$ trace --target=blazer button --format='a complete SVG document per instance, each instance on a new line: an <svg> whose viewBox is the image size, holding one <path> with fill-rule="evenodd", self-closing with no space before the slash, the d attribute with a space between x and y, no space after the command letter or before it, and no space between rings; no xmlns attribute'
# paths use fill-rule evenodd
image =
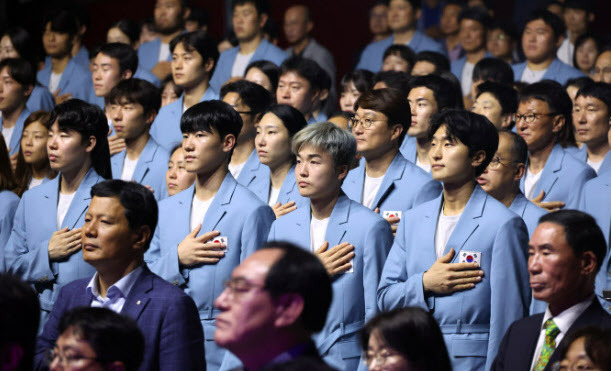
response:
<svg viewBox="0 0 611 371"><path fill-rule="evenodd" d="M176 286L178 285L178 281L176 280L171 283Z"/></svg>

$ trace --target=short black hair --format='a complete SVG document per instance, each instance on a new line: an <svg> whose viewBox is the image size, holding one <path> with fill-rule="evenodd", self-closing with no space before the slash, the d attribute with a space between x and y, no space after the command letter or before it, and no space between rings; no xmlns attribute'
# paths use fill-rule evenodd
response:
<svg viewBox="0 0 611 371"><path fill-rule="evenodd" d="M412 7L416 10L421 8L421 1L419 0L403 0L406 2L410 3ZM390 2L390 0L385 0L385 4L388 6Z"/></svg>
<svg viewBox="0 0 611 371"><path fill-rule="evenodd" d="M105 198L114 197L118 198L124 209L124 214L128 222L130 229L134 231L143 226L147 226L150 230L150 239L146 242L145 250L148 248L156 227L158 219L158 206L152 192L144 186L135 182L128 182L118 179L111 179L95 184L91 189L90 193L93 199L94 196Z"/></svg>
<svg viewBox="0 0 611 371"><path fill-rule="evenodd" d="M567 243L571 248L576 257L580 257L585 252L591 251L595 256L597 261L595 271L597 272L601 267L607 251L607 244L603 233L592 216L582 211L568 209L566 210L561 210L545 214L539 219L539 225L546 222L555 224L561 226L564 230Z"/></svg>
<svg viewBox="0 0 611 371"><path fill-rule="evenodd" d="M141 27L135 22L129 19L122 19L112 24L109 29L113 28L117 28L130 39L130 43L132 46L139 41L141 31Z"/></svg>
<svg viewBox="0 0 611 371"><path fill-rule="evenodd" d="M510 65L505 61L499 58L493 57L488 57L482 59L475 64L472 75L472 81L492 81L511 85L514 81L514 73Z"/></svg>
<svg viewBox="0 0 611 371"><path fill-rule="evenodd" d="M7 36L10 40L19 57L27 60L34 65L37 59L35 47L30 34L28 31L21 27L12 27L5 30L2 36Z"/></svg>
<svg viewBox="0 0 611 371"><path fill-rule="evenodd" d="M271 92L275 92L277 88L278 84L280 70L278 66L272 62L263 60L258 60L260 61L255 61L250 63L247 67L245 71L244 76L248 73L251 68L258 68L261 72L265 74L270 81L271 87Z"/></svg>
<svg viewBox="0 0 611 371"><path fill-rule="evenodd" d="M90 155L92 166L99 175L106 179L112 179L109 147L107 138L109 130L108 121L106 116L102 109L96 105L90 104L79 99L70 99L54 107L50 114L50 118L46 125L48 129L57 121L60 130L71 130L80 134L83 141L87 140L90 136L96 137L96 144Z"/></svg>
<svg viewBox="0 0 611 371"><path fill-rule="evenodd" d="M518 106L518 95L511 85L504 84L490 81L486 81L479 85L477 97L484 93L488 93L494 96L501 106L501 113L504 115L516 113ZM513 123L512 125L509 129L513 128Z"/></svg>
<svg viewBox="0 0 611 371"><path fill-rule="evenodd" d="M30 86L34 87L36 84L36 71L31 63L25 59L21 58L6 58L0 62L0 71L6 67L7 67L10 77L16 81L21 85L25 87Z"/></svg>
<svg viewBox="0 0 611 371"><path fill-rule="evenodd" d="M43 25L43 32L47 25L50 24L50 29L54 32L67 34L71 36L77 35L79 31L79 26L78 21L74 13L64 9L60 9L56 10L53 10L46 14L43 20L42 27Z"/></svg>
<svg viewBox="0 0 611 371"><path fill-rule="evenodd" d="M386 49L383 55L383 61L389 56L393 55L398 56L404 60L408 63L409 67L407 72L410 72L413 67L415 63L416 53L409 47L405 45L397 44L393 44Z"/></svg>
<svg viewBox="0 0 611 371"><path fill-rule="evenodd" d="M515 163L519 163L526 164L528 156L528 149L527 145L525 141L521 136L514 132L509 129L499 129L499 145L500 143L500 138L501 134L509 136L512 140L512 159Z"/></svg>
<svg viewBox="0 0 611 371"><path fill-rule="evenodd" d="M594 2L591 0L566 0L564 4L564 8L567 9L578 9L586 11L586 13L592 13L594 10Z"/></svg>
<svg viewBox="0 0 611 371"><path fill-rule="evenodd" d="M462 10L459 15L458 19L460 24L461 20L467 19L475 21L481 24L484 29L488 29L491 23L491 19L489 14L486 9L481 7L475 6L473 7L467 7Z"/></svg>
<svg viewBox="0 0 611 371"><path fill-rule="evenodd" d="M239 6L248 4L252 4L255 8L257 11L258 15L265 14L270 14L270 5L268 0L232 0L231 3L231 9L234 10L236 6Z"/></svg>
<svg viewBox="0 0 611 371"><path fill-rule="evenodd" d="M373 85L375 86L378 82L382 82L389 88L397 90L407 97L410 89L410 74L398 71L381 71L376 73L373 77Z"/></svg>
<svg viewBox="0 0 611 371"><path fill-rule="evenodd" d="M129 69L132 73L132 77L136 73L139 63L138 56L135 50L129 45L121 43L115 42L117 43L108 43L101 46L97 51L96 56L101 53L109 57L117 60L119 64L120 73L122 73Z"/></svg>
<svg viewBox="0 0 611 371"><path fill-rule="evenodd" d="M493 124L484 116L469 111L463 110L450 109L433 115L431 119L431 124L428 137L432 138L435 133L441 126L445 126L449 137L458 139L462 143L469 148L469 156L473 156L482 149L485 153L485 159L479 166L475 168L475 177L481 175L492 159L498 148L499 139L497 130Z"/></svg>
<svg viewBox="0 0 611 371"><path fill-rule="evenodd" d="M199 30L186 33L181 33L172 39L169 46L172 53L178 44L182 44L185 51L190 52L196 51L202 58L202 63L206 63L210 58L213 62L213 67L210 73L210 77L214 72L219 58L219 54L216 41L214 39L210 34L205 31Z"/></svg>
<svg viewBox="0 0 611 371"><path fill-rule="evenodd" d="M553 13L545 9L537 9L530 14L526 19L524 24L526 25L531 22L537 20L541 20L551 28L553 33L556 40L560 37L564 35L566 31L566 27L564 21L560 17Z"/></svg>
<svg viewBox="0 0 611 371"><path fill-rule="evenodd" d="M435 71L432 73L438 73L442 71L450 71L450 62L448 58L444 55L440 53L431 51L423 51L416 54L414 65L418 62L422 61L430 63L435 66Z"/></svg>
<svg viewBox="0 0 611 371"><path fill-rule="evenodd" d="M440 76L436 75L428 75L422 76L413 77L410 83L410 90L415 88L422 87L432 90L439 112L449 109L459 109L463 107L462 102L462 93L455 88L457 87L452 88L449 85L447 80Z"/></svg>
<svg viewBox="0 0 611 371"><path fill-rule="evenodd" d="M161 95L160 91L156 86L149 82L138 78L122 79L116 86L112 88L109 94L109 102L112 104L122 104L122 102L139 104L143 107L143 111L145 116L159 111L161 104Z"/></svg>
<svg viewBox="0 0 611 371"><path fill-rule="evenodd" d="M144 356L145 340L143 335L135 320L112 311L106 308L86 307L79 307L64 313L61 317L58 330L60 334L70 330L78 338L90 344L96 354L96 360L101 363L110 363L118 361L122 362L128 371L137 370L142 362Z"/></svg>
<svg viewBox="0 0 611 371"><path fill-rule="evenodd" d="M397 141L397 145L400 146L404 138L411 123L412 118L411 114L410 105L406 103L406 97L401 93L395 89L386 88L382 89L370 90L362 94L356 101L354 105L355 112L359 108L367 109L382 113L388 118L387 123L389 127L399 124L403 130Z"/></svg>
<svg viewBox="0 0 611 371"><path fill-rule="evenodd" d="M291 106L286 104L276 104L267 109L263 114L271 113L281 120L286 128L289 134L289 142L294 135L302 129L307 126L307 122L304 117L302 113L298 110Z"/></svg>
<svg viewBox="0 0 611 371"><path fill-rule="evenodd" d="M272 98L270 93L260 85L246 80L239 80L224 85L221 87L220 96L222 100L228 93L237 93L239 96L243 104L249 107L250 113L255 119L255 121L259 118L261 113L268 109L272 102Z"/></svg>
<svg viewBox="0 0 611 371"><path fill-rule="evenodd" d="M184 89L181 87L175 84L171 75L170 75L164 79L161 83L159 90L162 95L166 86L171 83L173 87L173 91L176 96L179 97L183 94Z"/></svg>
<svg viewBox="0 0 611 371"><path fill-rule="evenodd" d="M579 89L576 95L576 98L581 96L586 97L590 97L595 98L599 100L605 104L607 109L608 114L611 114L611 84L606 83L602 82L592 82Z"/></svg>
<svg viewBox="0 0 611 371"><path fill-rule="evenodd" d="M495 30L500 30L504 33L508 35L513 41L517 41L519 37L519 34L514 24L508 21L504 20L495 20L497 19L491 21L489 28L490 31Z"/></svg>
<svg viewBox="0 0 611 371"><path fill-rule="evenodd" d="M549 80L543 80L526 86L521 92L519 102L523 103L533 99L539 100L547 103L551 113L558 115L562 115L565 119L565 123L556 137L556 142L563 147L574 146L576 145L573 128L572 112L573 108L573 103L564 87L555 81Z"/></svg>
<svg viewBox="0 0 611 371"><path fill-rule="evenodd" d="M579 77L573 78L568 80L565 84L565 88L567 88L571 86L577 87L579 89L578 90L585 86L594 82L589 76L581 76Z"/></svg>
<svg viewBox="0 0 611 371"><path fill-rule="evenodd" d="M24 371L33 369L33 359L36 340L40 318L40 306L37 293L33 290L31 286L17 277L7 273L0 273L0 306L2 309L0 312L0 350L3 350L6 345L17 344L23 351L23 355L19 364L15 370Z"/></svg>
<svg viewBox="0 0 611 371"><path fill-rule="evenodd" d="M305 330L311 333L315 333L321 331L326 321L328 311L332 301L333 293L330 277L319 259L309 252L293 244L287 242L269 241L261 249L277 249L282 251L283 255L271 266L265 279L265 288L272 297L278 297L284 294L297 294L303 298L304 305L300 320Z"/></svg>
<svg viewBox="0 0 611 371"><path fill-rule="evenodd" d="M285 60L280 67L280 76L290 72L294 72L309 82L312 91L320 91L324 89L324 75L326 72L322 69L318 63L310 59L299 56L292 56Z"/></svg>
<svg viewBox="0 0 611 371"><path fill-rule="evenodd" d="M611 343L611 329L599 327L599 326L594 325L578 329L566 335L566 340L562 342L562 346L560 349L560 355L559 360L564 360L573 342L580 338L584 338L584 342L583 346L587 357L591 360L595 367L601 370L611 370L611 350L609 346Z"/></svg>
<svg viewBox="0 0 611 371"><path fill-rule="evenodd" d="M340 83L342 92L348 89L349 82L352 82L355 87L361 94L369 90L373 87L373 78L374 74L370 71L362 69L358 69L351 72L349 72L343 76Z"/></svg>
<svg viewBox="0 0 611 371"><path fill-rule="evenodd" d="M200 27L203 26L208 26L208 25L210 21L210 16L206 9L200 7L192 6L193 5L189 6L190 12L189 16L187 17L187 21L193 21L197 22Z"/></svg>

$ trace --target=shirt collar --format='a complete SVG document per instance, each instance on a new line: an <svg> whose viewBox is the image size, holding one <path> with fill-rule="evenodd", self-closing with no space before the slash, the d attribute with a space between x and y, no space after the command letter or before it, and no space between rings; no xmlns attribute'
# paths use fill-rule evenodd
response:
<svg viewBox="0 0 611 371"><path fill-rule="evenodd" d="M113 302L120 297L126 298L129 293L142 272L144 267L140 265L111 286L107 292L107 298ZM96 272L86 288L87 293L93 296L96 300L101 301L103 300L99 292L98 283L98 273Z"/></svg>
<svg viewBox="0 0 611 371"><path fill-rule="evenodd" d="M548 306L545 313L541 327L543 329L545 329L545 323L548 319L552 318L554 322L559 329L562 333L566 333L576 320L591 304L594 298L594 295L592 295L580 303L576 304L560 313L554 317L551 313Z"/></svg>

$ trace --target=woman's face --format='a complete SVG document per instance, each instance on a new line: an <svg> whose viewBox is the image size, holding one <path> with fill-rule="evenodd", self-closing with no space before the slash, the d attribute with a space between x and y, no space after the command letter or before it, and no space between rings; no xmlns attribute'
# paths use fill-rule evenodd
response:
<svg viewBox="0 0 611 371"><path fill-rule="evenodd" d="M265 73L263 73L259 68L254 67L249 69L245 77L246 80L260 85L270 92L272 92L272 86L271 82Z"/></svg>
<svg viewBox="0 0 611 371"><path fill-rule="evenodd" d="M558 369L562 371L575 370L585 370L600 371L600 368L596 366L586 353L584 344L585 342L585 337L581 337L572 342L566 354L564 359L560 362L560 366Z"/></svg>
<svg viewBox="0 0 611 371"><path fill-rule="evenodd" d="M355 86L353 82L351 81L346 84L346 88L342 92L340 98L340 106L341 110L345 112L354 113L354 104L361 94Z"/></svg>
<svg viewBox="0 0 611 371"><path fill-rule="evenodd" d="M381 334L378 330L373 330L369 338L367 353L367 365L370 371L410 371L415 369L410 366L409 361L401 354L392 348L388 344L383 338Z"/></svg>
<svg viewBox="0 0 611 371"><path fill-rule="evenodd" d="M273 169L278 167L291 161L292 157L290 146L290 142L289 133L284 124L277 116L270 112L265 114L256 126L255 146L261 163L266 165Z"/></svg>
<svg viewBox="0 0 611 371"><path fill-rule="evenodd" d="M29 164L36 165L48 161L47 152L48 129L40 122L36 121L25 127L22 133L21 144L21 149L26 163Z"/></svg>
<svg viewBox="0 0 611 371"><path fill-rule="evenodd" d="M576 53L576 57L577 65L580 70L589 72L593 69L598 53L598 49L595 43L592 39L588 39L577 48Z"/></svg>
<svg viewBox="0 0 611 371"><path fill-rule="evenodd" d="M19 54L12 43L8 35L4 35L0 40L0 61L5 59L8 58L19 58L20 56Z"/></svg>
<svg viewBox="0 0 611 371"><path fill-rule="evenodd" d="M174 88L175 86L173 82L168 82L165 86L162 92L161 97L161 107L163 107L170 104L177 100L179 98L176 94Z"/></svg>
<svg viewBox="0 0 611 371"><path fill-rule="evenodd" d="M169 161L168 168L166 175L166 183L168 194L172 196L190 187L193 183L196 177L196 174L187 172L185 165L184 152L182 146L174 151Z"/></svg>

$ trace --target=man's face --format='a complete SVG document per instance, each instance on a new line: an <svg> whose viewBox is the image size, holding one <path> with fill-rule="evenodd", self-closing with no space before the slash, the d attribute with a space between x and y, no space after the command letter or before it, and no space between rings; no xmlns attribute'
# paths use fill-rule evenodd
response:
<svg viewBox="0 0 611 371"><path fill-rule="evenodd" d="M157 31L162 34L171 34L177 31L183 27L183 22L184 10L182 7L180 0L157 0L154 9L154 18Z"/></svg>
<svg viewBox="0 0 611 371"><path fill-rule="evenodd" d="M51 23L49 22L46 26L42 36L43 42L43 46L47 55L53 58L62 58L70 55L72 47L73 41L71 36L67 33L62 33L51 30Z"/></svg>
<svg viewBox="0 0 611 371"><path fill-rule="evenodd" d="M513 145L513 141L509 134L499 134L499 147L493 158L491 163L477 179L478 184L489 194L498 199L506 196L508 192L511 192L515 184L519 184L520 179L516 175L516 168L517 164L514 163L514 158L512 149Z"/></svg>
<svg viewBox="0 0 611 371"><path fill-rule="evenodd" d="M14 47L9 36L8 35L4 35L0 40L0 61L1 61L7 58L19 58L19 55L17 51Z"/></svg>
<svg viewBox="0 0 611 371"><path fill-rule="evenodd" d="M60 353L53 360L49 367L51 371L62 371L66 370L77 371L102 371L107 369L96 361L97 354L89 342L80 338L75 331L73 327L68 327L58 338L56 343L55 352ZM68 359L74 360L68 363ZM62 360L67 363L62 363Z"/></svg>
<svg viewBox="0 0 611 371"><path fill-rule="evenodd" d="M611 51L606 51L601 54L597 59L595 64L593 77L594 81L599 82L611 83Z"/></svg>
<svg viewBox="0 0 611 371"><path fill-rule="evenodd" d="M476 113L484 116L488 118L491 122L497 129L501 129L503 126L503 121L502 108L499 101L497 100L495 96L489 93L481 93L475 101L471 110Z"/></svg>
<svg viewBox="0 0 611 371"><path fill-rule="evenodd" d="M560 123L555 123L555 117L550 115L551 111L547 103L537 99L530 99L525 102L520 102L517 113L518 116L535 114L535 120L528 124L525 119L517 120L516 125L517 132L526 142L528 146L529 152L538 150L551 144L555 139L554 133L559 132L562 126Z"/></svg>
<svg viewBox="0 0 611 371"><path fill-rule="evenodd" d="M569 8L565 8L564 11L563 18L567 28L567 30L573 33L579 34L583 33L587 31L588 19L588 14L585 10L581 9Z"/></svg>
<svg viewBox="0 0 611 371"><path fill-rule="evenodd" d="M318 91L313 91L308 80L301 76L296 71L289 71L280 76L278 87L276 93L277 102L280 104L287 104L299 110L304 116L308 117L311 113L315 100L318 99Z"/></svg>
<svg viewBox="0 0 611 371"><path fill-rule="evenodd" d="M460 23L459 39L463 47L466 52L476 52L481 49L485 47L486 37L486 30L482 24L474 20L470 19L463 19Z"/></svg>
<svg viewBox="0 0 611 371"><path fill-rule="evenodd" d="M259 15L254 4L250 3L246 3L241 5L236 5L233 11L233 19L232 17L233 27L236 37L240 41L249 41L261 33L267 17L266 15Z"/></svg>
<svg viewBox="0 0 611 371"><path fill-rule="evenodd" d="M92 68L92 77L96 96L100 97L104 97L108 96L113 87L117 85L122 78L122 75L120 71L119 61L104 54L98 53L94 60Z"/></svg>
<svg viewBox="0 0 611 371"><path fill-rule="evenodd" d="M357 142L357 151L366 158L371 157L376 157L386 152L391 148L393 148L392 141L397 140L402 130L401 125L392 125L388 122L388 118L385 114L369 109L359 108L356 112L355 119L360 120L358 124L351 129ZM367 128L362 127L364 122L370 122L371 126Z"/></svg>
<svg viewBox="0 0 611 371"><path fill-rule="evenodd" d="M25 87L12 78L9 72L9 67L4 67L0 72L0 110L6 115L13 112L21 106L25 104L29 95L30 90Z"/></svg>
<svg viewBox="0 0 611 371"><path fill-rule="evenodd" d="M88 263L96 267L101 264L108 266L112 264L128 262L134 258L134 246L138 239L138 234L130 229L128 221L125 215L125 209L122 205L118 197L102 197L94 196L85 215L85 223L82 228L82 243L83 259Z"/></svg>
<svg viewBox="0 0 611 371"><path fill-rule="evenodd" d="M560 303L579 294L577 290L581 290L584 278L580 273L580 259L576 256L566 240L566 235L563 227L555 223L546 222L539 224L534 232L529 243L529 250L528 267L533 298L551 304Z"/></svg>
<svg viewBox="0 0 611 371"><path fill-rule="evenodd" d="M284 32L288 43L292 45L304 39L308 36L309 29L312 24L308 21L306 11L302 6L294 6L287 10L284 17Z"/></svg>
<svg viewBox="0 0 611 371"><path fill-rule="evenodd" d="M443 8L442 15L440 21L440 25L443 35L451 35L456 34L459 30L459 23L458 19L462 8L458 5L453 4L449 4Z"/></svg>
<svg viewBox="0 0 611 371"><path fill-rule="evenodd" d="M522 44L525 55L528 60L535 63L539 63L554 56L561 40L555 38L552 28L542 20L538 19L527 23L522 36Z"/></svg>
<svg viewBox="0 0 611 371"><path fill-rule="evenodd" d="M386 5L382 4L378 4L371 9L369 17L369 24L370 32L375 35L388 33L388 9Z"/></svg>
<svg viewBox="0 0 611 371"><path fill-rule="evenodd" d="M494 56L500 58L511 57L512 49L512 41L511 37L502 30L498 28L492 30L488 32L487 38L487 42L486 46L488 51Z"/></svg>
<svg viewBox="0 0 611 371"><path fill-rule="evenodd" d="M388 20L389 28L394 32L399 32L408 30L412 28L415 23L417 19L417 13L408 0L390 0L388 8Z"/></svg>
<svg viewBox="0 0 611 371"><path fill-rule="evenodd" d="M185 167L187 171L198 174L209 174L215 171L227 161L227 157L233 146L228 144L221 138L216 130L212 129L212 133L203 130L187 133L183 133L182 147L185 152Z"/></svg>
<svg viewBox="0 0 611 371"><path fill-rule="evenodd" d="M147 132L154 118L154 115L145 116L143 106L138 103L127 101L124 97L118 102L112 103L111 108L111 113L114 126L117 136L124 139L129 142L134 140L140 137Z"/></svg>
<svg viewBox="0 0 611 371"><path fill-rule="evenodd" d="M408 99L410 106L412 118L411 124L407 131L407 135L418 138L423 138L427 136L430 125L430 119L433 114L437 112L437 104L432 90L425 87L415 87L409 92Z"/></svg>
<svg viewBox="0 0 611 371"><path fill-rule="evenodd" d="M250 138L254 136L255 132L254 123L254 119L253 114L250 107L245 104L239 94L235 92L230 92L225 95L222 100L226 103L230 105L235 111L239 113L243 123L242 128L240 133L240 137L244 136Z"/></svg>
<svg viewBox="0 0 611 371"><path fill-rule="evenodd" d="M347 169L340 170L335 165L333 159L329 153L319 148L307 145L302 147L297 155L297 161L295 171L296 181L301 196L313 199L323 199L332 194L341 186L341 182L346 176Z"/></svg>
<svg viewBox="0 0 611 371"><path fill-rule="evenodd" d="M216 320L216 329L214 335L214 339L217 344L239 354L245 351L252 352L252 348L259 348L267 341L271 341L276 327L276 305L272 297L264 288L266 276L273 265L283 254L278 249L264 249L254 253L244 260L232 273L229 285L214 302L215 307L221 311Z"/></svg>
<svg viewBox="0 0 611 371"><path fill-rule="evenodd" d="M575 127L575 132L576 140L587 145L598 145L607 143L607 138L610 127L610 118L609 111L605 104L597 98L591 97L580 96L576 98L573 110L573 120Z"/></svg>
<svg viewBox="0 0 611 371"><path fill-rule="evenodd" d="M429 152L429 160L433 178L438 181L444 182L445 186L449 184L461 184L473 179L474 165L469 153L469 148L456 138L451 138L447 132L446 126L442 125L434 134Z"/></svg>
<svg viewBox="0 0 611 371"><path fill-rule="evenodd" d="M96 144L88 141L84 142L81 134L73 130L60 130L57 121L51 125L49 132L49 137L47 143L47 151L50 163L50 167L54 170L63 172L80 168Z"/></svg>
<svg viewBox="0 0 611 371"><path fill-rule="evenodd" d="M189 89L194 87L201 83L206 77L210 69L205 65L202 57L196 50L188 51L185 49L183 43L180 43L173 49L171 66L173 79L175 84L185 89Z"/></svg>

